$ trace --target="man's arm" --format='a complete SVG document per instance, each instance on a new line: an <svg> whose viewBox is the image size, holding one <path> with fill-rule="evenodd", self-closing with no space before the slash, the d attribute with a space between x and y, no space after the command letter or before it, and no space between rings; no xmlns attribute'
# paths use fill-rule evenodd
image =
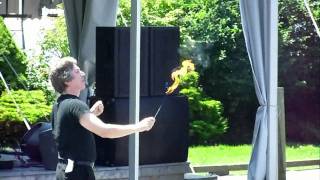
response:
<svg viewBox="0 0 320 180"><path fill-rule="evenodd" d="M93 114L91 113L87 113L83 115L82 115L80 119L80 124L85 128L99 136L105 138L116 138L126 136L131 134L137 132L149 131L153 126L156 120L152 117L145 118L138 123L136 124L121 125L113 124L107 124L103 122L97 117Z"/></svg>

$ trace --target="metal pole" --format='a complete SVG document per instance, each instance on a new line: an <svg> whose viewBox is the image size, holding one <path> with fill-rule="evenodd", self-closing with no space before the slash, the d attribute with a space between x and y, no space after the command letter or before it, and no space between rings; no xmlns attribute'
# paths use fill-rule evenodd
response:
<svg viewBox="0 0 320 180"><path fill-rule="evenodd" d="M131 17L130 40L130 82L129 105L129 120L131 124L136 124L139 120L140 88L140 28L140 10L141 6L140 4L140 0L131 0ZM139 133L136 133L129 136L129 180L138 180L139 174Z"/></svg>
<svg viewBox="0 0 320 180"><path fill-rule="evenodd" d="M8 8L8 0L6 0L6 15L10 14L9 13Z"/></svg>
<svg viewBox="0 0 320 180"><path fill-rule="evenodd" d="M268 132L268 138L267 161L267 180L278 180L278 129L277 106L277 95L278 73L278 0L270 0L269 2L270 14L270 18L268 23L270 26L270 41L268 49L270 63L268 68L269 72L268 71L269 76L268 103Z"/></svg>
<svg viewBox="0 0 320 180"><path fill-rule="evenodd" d="M21 15L20 19L21 29L21 41L22 49L25 49L25 45L24 30L23 19L24 21L23 17L24 13L24 0L19 0L19 8L18 15Z"/></svg>
<svg viewBox="0 0 320 180"><path fill-rule="evenodd" d="M286 151L285 147L286 148L285 123L285 115L284 96L284 88L282 87L278 87L278 101L277 99L278 105L278 149L278 174L279 180L286 180Z"/></svg>

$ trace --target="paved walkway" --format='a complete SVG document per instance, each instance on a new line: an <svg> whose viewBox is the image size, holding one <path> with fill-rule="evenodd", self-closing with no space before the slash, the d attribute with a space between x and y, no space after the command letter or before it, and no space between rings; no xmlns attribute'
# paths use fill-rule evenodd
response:
<svg viewBox="0 0 320 180"><path fill-rule="evenodd" d="M286 176L286 180L320 180L320 169L314 169L312 170L294 171L287 171ZM218 180L247 180L247 176L245 175L238 176L236 175L229 175L227 176L220 176L219 175Z"/></svg>

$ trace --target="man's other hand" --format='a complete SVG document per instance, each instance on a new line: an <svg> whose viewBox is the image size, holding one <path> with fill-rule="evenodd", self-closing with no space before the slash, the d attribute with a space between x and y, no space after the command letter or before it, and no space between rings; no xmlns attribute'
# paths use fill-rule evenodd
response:
<svg viewBox="0 0 320 180"><path fill-rule="evenodd" d="M98 101L91 107L90 112L96 115L97 116L101 115L102 114L104 110L104 106L101 100Z"/></svg>

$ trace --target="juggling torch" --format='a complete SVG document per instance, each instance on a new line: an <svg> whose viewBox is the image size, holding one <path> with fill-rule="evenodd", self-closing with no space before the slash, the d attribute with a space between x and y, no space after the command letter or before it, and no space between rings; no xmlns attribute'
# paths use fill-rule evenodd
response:
<svg viewBox="0 0 320 180"><path fill-rule="evenodd" d="M168 95L172 94L174 91L179 85L181 77L182 77L188 73L188 72L196 70L195 69L194 64L190 61L192 60L186 60L182 62L182 67L179 69L178 69L171 74L171 79L173 80L173 84L169 87L167 89L165 93L166 93L166 95L162 100L162 101L154 116L156 118L161 109L164 104L165 100L165 97Z"/></svg>

